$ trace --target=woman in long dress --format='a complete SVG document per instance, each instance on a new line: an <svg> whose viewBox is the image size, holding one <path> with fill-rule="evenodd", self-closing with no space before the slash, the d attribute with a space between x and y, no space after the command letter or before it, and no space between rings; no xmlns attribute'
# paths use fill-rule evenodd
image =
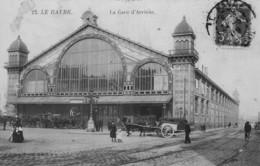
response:
<svg viewBox="0 0 260 166"><path fill-rule="evenodd" d="M23 142L24 141L23 130L21 125L21 121L19 120L17 120L13 128L13 131L9 139L8 140L12 142L19 143Z"/></svg>
<svg viewBox="0 0 260 166"><path fill-rule="evenodd" d="M112 120L112 123L110 127L110 136L112 140L112 142L116 142L116 132L117 130L116 125Z"/></svg>

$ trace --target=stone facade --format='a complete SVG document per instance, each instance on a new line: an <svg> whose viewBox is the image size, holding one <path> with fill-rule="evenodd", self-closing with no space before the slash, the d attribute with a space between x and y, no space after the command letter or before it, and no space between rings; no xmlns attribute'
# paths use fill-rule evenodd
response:
<svg viewBox="0 0 260 166"><path fill-rule="evenodd" d="M231 97L208 77L206 73L199 70L195 65L199 58L199 53L194 49L195 34L184 18L172 35L173 39L173 49L167 54L160 52L103 29L97 26L97 16L87 11L83 18L83 25L71 34L58 42L34 58L28 61L17 61L22 62L16 65L11 57L5 67L8 72L8 95L7 104L15 104L18 108L18 114L34 114L34 112L27 110L39 109L38 113L45 113L49 112L63 114L62 109L65 109L64 115L68 114L69 107L75 107L75 105L67 102L84 96L89 94L89 92L81 92L59 93L57 90L57 84L58 70L62 58L69 48L79 41L87 39L96 39L104 41L110 45L119 54L123 69L123 90L119 92L95 92L102 99L103 96L107 97L120 96L147 96L158 97L158 99L151 101L145 101L131 104L127 101L118 101L111 102L107 105L100 103L100 109L107 108L113 116L112 119L118 116L139 116L148 111L157 118L164 118L187 119L193 126L198 127L203 123L210 127L224 127L230 122L233 124L238 122L239 100L238 93L233 94L234 99ZM135 77L138 70L146 64L157 64L163 67L167 74L166 90L135 90ZM23 93L23 84L24 80L30 72L35 70L41 71L46 75L47 90L41 93ZM23 52L19 50L9 51L9 57L16 53L20 57L27 56L28 52ZM82 111L88 108L82 104L77 107ZM59 103L51 103L49 98L59 101ZM156 103L156 100L164 99L164 101ZM90 17L94 19L85 19ZM66 100L62 99L67 96ZM126 97L125 100L131 99ZM63 104L63 106L56 105ZM86 116L90 115L85 113ZM153 103L152 107L150 103Z"/></svg>

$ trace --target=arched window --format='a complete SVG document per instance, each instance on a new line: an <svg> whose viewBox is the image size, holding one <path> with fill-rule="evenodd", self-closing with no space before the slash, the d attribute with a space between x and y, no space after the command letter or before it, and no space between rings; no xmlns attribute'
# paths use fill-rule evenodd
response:
<svg viewBox="0 0 260 166"><path fill-rule="evenodd" d="M184 41L179 42L181 43L180 49L183 49L181 50L185 49L184 45Z"/></svg>
<svg viewBox="0 0 260 166"><path fill-rule="evenodd" d="M180 42L179 41L175 41L177 42L174 44L176 44L175 49L176 47L176 50L180 49Z"/></svg>
<svg viewBox="0 0 260 166"><path fill-rule="evenodd" d="M72 45L65 53L61 59L58 70L57 85L57 92L79 92L100 91L123 91L123 66L118 52L109 44L103 40L94 38L87 39L81 40Z"/></svg>
<svg viewBox="0 0 260 166"><path fill-rule="evenodd" d="M23 93L42 93L47 92L47 77L45 73L40 70L36 69L29 72L26 77L23 81Z"/></svg>
<svg viewBox="0 0 260 166"><path fill-rule="evenodd" d="M189 49L189 41L187 39L184 43L184 49Z"/></svg>
<svg viewBox="0 0 260 166"><path fill-rule="evenodd" d="M139 68L135 75L135 90L153 90L155 91L168 90L168 74L164 68L164 67L157 63L147 63Z"/></svg>

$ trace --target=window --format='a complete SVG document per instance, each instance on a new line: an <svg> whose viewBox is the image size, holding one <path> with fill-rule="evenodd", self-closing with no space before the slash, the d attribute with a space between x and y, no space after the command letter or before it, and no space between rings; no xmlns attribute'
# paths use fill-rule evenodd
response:
<svg viewBox="0 0 260 166"><path fill-rule="evenodd" d="M178 41L175 42L176 44L175 48L178 49L176 50L180 49L180 42Z"/></svg>
<svg viewBox="0 0 260 166"><path fill-rule="evenodd" d="M195 79L195 87L198 88L199 88L199 80L197 79Z"/></svg>
<svg viewBox="0 0 260 166"><path fill-rule="evenodd" d="M47 77L45 73L44 73L40 70L32 70L32 71L28 73L26 77L23 81L23 93L42 93L47 92Z"/></svg>
<svg viewBox="0 0 260 166"><path fill-rule="evenodd" d="M209 102L207 100L206 105L206 114L208 114L209 108Z"/></svg>
<svg viewBox="0 0 260 166"><path fill-rule="evenodd" d="M201 114L204 114L204 110L203 112L204 106L204 100L201 100Z"/></svg>
<svg viewBox="0 0 260 166"><path fill-rule="evenodd" d="M198 113L198 98L195 98L195 113Z"/></svg>
<svg viewBox="0 0 260 166"><path fill-rule="evenodd" d="M156 63L147 63L138 69L135 76L135 90L156 90L154 91L168 90L168 74L164 68L160 65Z"/></svg>
<svg viewBox="0 0 260 166"><path fill-rule="evenodd" d="M184 43L184 49L189 49L189 41L187 39Z"/></svg>
<svg viewBox="0 0 260 166"><path fill-rule="evenodd" d="M92 90L95 91L123 91L123 66L118 52L109 44L103 40L91 38L92 39L86 39L79 41L70 47L66 52L60 61L60 65L58 70L57 87L57 92L88 92Z"/></svg>

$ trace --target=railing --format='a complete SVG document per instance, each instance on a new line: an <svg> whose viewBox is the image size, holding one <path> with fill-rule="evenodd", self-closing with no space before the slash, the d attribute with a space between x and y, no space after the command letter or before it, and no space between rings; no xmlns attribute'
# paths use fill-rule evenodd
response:
<svg viewBox="0 0 260 166"><path fill-rule="evenodd" d="M169 50L169 55L172 56L187 55L192 55L190 54L197 56L195 57L199 57L199 56L198 52L194 49L178 49L176 50Z"/></svg>
<svg viewBox="0 0 260 166"><path fill-rule="evenodd" d="M4 65L6 67L10 67L21 66L25 63L24 62L16 61L14 62L5 62Z"/></svg>

